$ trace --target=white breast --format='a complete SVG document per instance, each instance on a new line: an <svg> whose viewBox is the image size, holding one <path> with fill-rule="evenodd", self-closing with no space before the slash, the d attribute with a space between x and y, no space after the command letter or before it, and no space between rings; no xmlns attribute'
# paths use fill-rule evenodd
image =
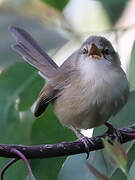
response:
<svg viewBox="0 0 135 180"><path fill-rule="evenodd" d="M111 92L109 91L115 91L117 83L117 81L119 78L119 74L115 74L114 70L112 68L110 62L107 61L105 62L101 60L87 60L86 62L82 61L79 68L80 72L81 82L83 86L84 86L86 91L84 92L88 93L90 93L85 96L89 97L89 103L97 103L101 101L105 98L110 98Z"/></svg>

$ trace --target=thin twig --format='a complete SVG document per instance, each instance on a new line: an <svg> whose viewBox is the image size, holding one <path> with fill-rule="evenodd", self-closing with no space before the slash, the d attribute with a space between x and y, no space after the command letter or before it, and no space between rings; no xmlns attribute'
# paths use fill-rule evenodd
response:
<svg viewBox="0 0 135 180"><path fill-rule="evenodd" d="M14 163L20 159L14 158L10 160L4 167L1 171L0 176L0 180L3 180L4 174L9 167Z"/></svg>
<svg viewBox="0 0 135 180"><path fill-rule="evenodd" d="M10 151L12 152L18 156L19 158L23 160L28 170L30 176L33 177L34 177L32 171L31 167L28 160L27 159L24 155L23 153L18 150L14 148ZM31 179L33 179L32 177Z"/></svg>

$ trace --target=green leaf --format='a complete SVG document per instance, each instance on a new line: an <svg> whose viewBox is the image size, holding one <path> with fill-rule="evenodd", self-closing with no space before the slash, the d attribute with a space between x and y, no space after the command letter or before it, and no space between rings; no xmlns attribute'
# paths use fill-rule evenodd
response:
<svg viewBox="0 0 135 180"><path fill-rule="evenodd" d="M36 179L32 172L30 172L27 177L26 180L36 180Z"/></svg>
<svg viewBox="0 0 135 180"><path fill-rule="evenodd" d="M23 162L22 161L18 161L10 167L4 175L4 179L9 180L13 179L16 180L22 180L26 179L27 174L27 170ZM1 169L4 165L5 166L6 163L9 163L7 162L11 160L12 159L2 158L1 156L0 161Z"/></svg>
<svg viewBox="0 0 135 180"><path fill-rule="evenodd" d="M110 176L111 180L118 180L116 179L123 180L127 180L127 176L120 170L122 169L115 169L114 173Z"/></svg>
<svg viewBox="0 0 135 180"><path fill-rule="evenodd" d="M6 144L22 144L29 145L30 143L30 137L31 127L33 123L34 120L31 112L27 112L23 113L21 120L21 122L19 116L17 116L16 111L15 113L13 108L11 112L10 110L10 114L11 122L8 123L8 126L4 127L4 128L0 126L0 142ZM18 161L8 169L7 173L5 173L4 178L4 179L9 180L13 179L16 180L22 180L26 179L27 173L27 169L23 161ZM0 167L2 168L10 159L0 157Z"/></svg>
<svg viewBox="0 0 135 180"><path fill-rule="evenodd" d="M129 78L130 88L131 90L135 90L135 41L132 48L132 50L130 59L129 70Z"/></svg>
<svg viewBox="0 0 135 180"><path fill-rule="evenodd" d="M86 155L84 154L77 154L79 155L69 156L68 156L66 160L63 164L59 173L59 178L57 179L62 180L75 180L75 179L79 180L83 180L83 179L87 180L87 178L89 175L90 174L88 168L86 164ZM95 180L94 178L93 180ZM91 154L90 155L91 157Z"/></svg>
<svg viewBox="0 0 135 180"><path fill-rule="evenodd" d="M31 127L34 121L32 113L28 111L28 112L19 113L17 110L16 105L16 100L19 99L19 96L28 85L33 79L33 77L37 76L37 71L32 67L26 63L17 63L4 70L0 75L0 139L1 143L14 144L26 144L26 145L30 144L30 135ZM23 162L19 161L9 168L8 173L5 174L5 179L9 180L12 179L17 180L18 178L22 180L26 179L27 174L27 170ZM1 167L5 166L5 165L9 159L6 159L1 157L0 160ZM7 124L8 121L8 126Z"/></svg>
<svg viewBox="0 0 135 180"><path fill-rule="evenodd" d="M135 175L133 174L134 175L129 175L127 179L128 180L135 180Z"/></svg>
<svg viewBox="0 0 135 180"><path fill-rule="evenodd" d="M135 161L134 161L130 169L128 178L126 179L129 180L135 180Z"/></svg>
<svg viewBox="0 0 135 180"><path fill-rule="evenodd" d="M0 75L0 120L1 126L7 122L7 120L10 120L10 110L11 108L15 110L17 113L16 108L16 103L18 98L19 100L19 95L21 95L21 99L23 102L23 91L33 82L34 78L37 78L37 71L33 67L28 64L24 62L22 63L18 63L11 66L3 71ZM27 107L32 104L32 100L34 103L35 97L31 96L31 100L30 103L27 103ZM20 102L22 108L25 107L21 104L25 104ZM30 100L30 97L28 97L27 96L28 100ZM26 94L24 97L26 101L26 96ZM36 92L37 95L37 90L35 90ZM32 90L32 87L31 88Z"/></svg>
<svg viewBox="0 0 135 180"><path fill-rule="evenodd" d="M120 17L126 5L127 1L128 0L108 0L110 1L106 0L100 0L102 4L107 12L109 17L112 22L112 24L115 24Z"/></svg>
<svg viewBox="0 0 135 180"><path fill-rule="evenodd" d="M128 159L128 165L127 163L128 171L130 171L128 170L132 167L131 166L135 159L135 140L134 142L129 148L127 153Z"/></svg>
<svg viewBox="0 0 135 180"><path fill-rule="evenodd" d="M44 2L48 4L54 8L56 8L58 10L62 11L69 1L70 0L41 0Z"/></svg>
<svg viewBox="0 0 135 180"><path fill-rule="evenodd" d="M33 76L31 82L26 86L25 87L21 93L19 95L19 101L17 105L18 105L17 108L19 111L23 111L28 110L37 98L41 89L41 88L44 84L44 79L42 78L37 74L36 74L34 75Z"/></svg>
<svg viewBox="0 0 135 180"><path fill-rule="evenodd" d="M128 160L127 166L128 172L130 168L135 159L134 152L135 154L135 141L131 146L130 145L127 153L128 159ZM119 180L127 180L127 178L122 172L120 169L115 169L111 175L111 179L114 180L118 179L119 177Z"/></svg>
<svg viewBox="0 0 135 180"><path fill-rule="evenodd" d="M96 169L104 174L104 175L109 176L112 171L112 167L114 169L111 165L107 160L106 158L106 154L101 150L97 150L99 151L90 152L90 156L88 160L86 160L86 154L80 154L72 156L69 156L64 163L59 174L59 180L72 180L76 179L81 180L88 180L92 179L93 180L97 180L97 178L92 174L94 173L90 173L86 164L86 162L88 162L93 165Z"/></svg>
<svg viewBox="0 0 135 180"><path fill-rule="evenodd" d="M112 164L117 167L121 169L126 175L128 174L127 165L127 156L125 151L121 144L120 144L116 141L117 140L113 141L113 145L109 143L107 139L103 139L103 143L106 151Z"/></svg>
<svg viewBox="0 0 135 180"><path fill-rule="evenodd" d="M93 166L89 163L87 163L87 165L91 172L100 180L112 180L100 172Z"/></svg>
<svg viewBox="0 0 135 180"><path fill-rule="evenodd" d="M32 144L48 144L59 143L63 141L71 141L76 138L72 131L62 126L59 122L56 117L53 113L53 110L51 105L50 104L45 113L45 114L36 120L33 125L31 135L31 140ZM51 179L57 179L59 171L65 159L65 157L59 157L57 158L34 160L31 161L31 166L33 171L38 179L42 179L46 180Z"/></svg>

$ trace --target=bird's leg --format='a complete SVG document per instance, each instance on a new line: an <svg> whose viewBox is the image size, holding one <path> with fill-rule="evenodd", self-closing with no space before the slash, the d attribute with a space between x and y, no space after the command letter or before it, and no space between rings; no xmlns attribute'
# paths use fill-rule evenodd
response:
<svg viewBox="0 0 135 180"><path fill-rule="evenodd" d="M110 133L110 134L114 135L114 136L118 141L119 142L123 141L122 140L122 137L120 131L114 127L112 127L114 126L109 123L107 122L106 121L105 126L107 126L108 129L106 133Z"/></svg>
<svg viewBox="0 0 135 180"><path fill-rule="evenodd" d="M87 159L86 157L87 160L89 156L89 147L94 144L92 140L89 140L91 139L85 136L81 133L76 130L77 129L72 126L70 127L73 132L74 132L78 139L78 140L84 144L87 155Z"/></svg>

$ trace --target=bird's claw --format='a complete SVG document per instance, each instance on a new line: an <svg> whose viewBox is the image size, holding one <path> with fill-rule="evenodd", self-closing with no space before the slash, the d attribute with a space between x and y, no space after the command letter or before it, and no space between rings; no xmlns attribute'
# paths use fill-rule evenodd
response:
<svg viewBox="0 0 135 180"><path fill-rule="evenodd" d="M88 159L89 158L90 148L91 145L94 145L93 141L89 138L85 136L76 130L75 128L71 126L71 128L76 135L78 139L78 141L82 142L84 144L87 155L86 159Z"/></svg>
<svg viewBox="0 0 135 180"><path fill-rule="evenodd" d="M88 159L89 158L90 148L91 145L94 145L93 141L89 138L80 133L78 135L78 141L82 142L84 144L87 156L86 159Z"/></svg>
<svg viewBox="0 0 135 180"><path fill-rule="evenodd" d="M122 141L122 137L120 131L112 126L111 124L107 123L104 124L108 127L108 129L106 133L109 134L113 135L113 139L111 137L112 141L114 139L116 139L120 144ZM110 137L110 136L109 135L109 137Z"/></svg>

